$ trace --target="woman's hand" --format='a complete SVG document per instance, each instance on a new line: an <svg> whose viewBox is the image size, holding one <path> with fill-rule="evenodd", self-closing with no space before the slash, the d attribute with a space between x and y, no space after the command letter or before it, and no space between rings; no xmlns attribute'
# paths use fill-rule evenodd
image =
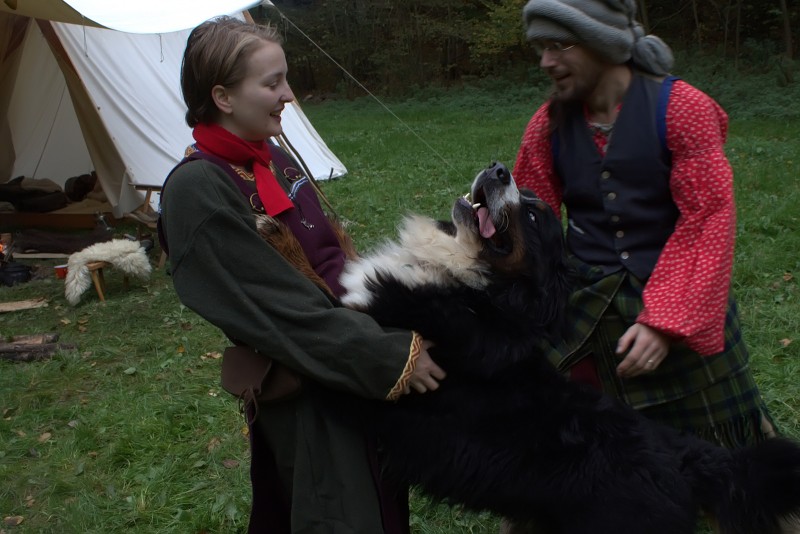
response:
<svg viewBox="0 0 800 534"><path fill-rule="evenodd" d="M427 350L432 347L433 343L424 339L421 345L420 353L416 360L416 366L404 391L405 394L410 393L412 389L420 393L437 390L439 386L439 381L446 377L445 371L438 366L432 359Z"/></svg>
<svg viewBox="0 0 800 534"><path fill-rule="evenodd" d="M618 341L616 354L628 353L616 369L619 377L628 378L637 376L654 371L668 354L670 338L661 332L642 324L636 323L629 328Z"/></svg>

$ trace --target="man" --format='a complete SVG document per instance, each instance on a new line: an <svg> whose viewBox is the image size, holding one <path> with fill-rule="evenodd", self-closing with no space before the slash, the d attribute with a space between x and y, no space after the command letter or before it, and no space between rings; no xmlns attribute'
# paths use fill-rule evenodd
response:
<svg viewBox="0 0 800 534"><path fill-rule="evenodd" d="M710 97L683 81L667 75L674 62L670 48L656 36L646 35L636 20L636 0L530 0L522 10L527 36L540 56L540 66L553 81L552 95L533 116L524 134L513 174L519 185L533 190L559 213L564 205L567 216L567 242L581 280L569 306L576 332L552 351L552 361L573 379L597 387L650 417L727 447L747 446L774 435L774 428L749 368L747 350L741 336L735 302L729 294L735 234L735 211L731 168L723 150L727 129L727 114Z"/></svg>

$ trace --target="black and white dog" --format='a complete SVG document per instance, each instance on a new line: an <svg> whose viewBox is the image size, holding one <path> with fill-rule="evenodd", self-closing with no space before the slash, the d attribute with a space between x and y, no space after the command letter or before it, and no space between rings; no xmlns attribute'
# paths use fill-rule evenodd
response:
<svg viewBox="0 0 800 534"><path fill-rule="evenodd" d="M430 354L448 374L437 391L406 396L386 408L379 429L386 456L386 473L424 489L429 495L476 510L487 510L536 527L536 532L583 534L692 534L701 510L715 517L722 534L765 534L800 531L800 447L788 440L774 439L753 448L733 452L652 422L607 396L564 379L543 356L540 343L557 333L569 291L561 224L546 204L528 191L519 191L506 167L496 163L476 176L469 199L458 199L453 208L451 224L416 216L407 218L398 241L349 265L341 280L348 291L343 303L372 314L381 324L412 329L436 343Z"/></svg>

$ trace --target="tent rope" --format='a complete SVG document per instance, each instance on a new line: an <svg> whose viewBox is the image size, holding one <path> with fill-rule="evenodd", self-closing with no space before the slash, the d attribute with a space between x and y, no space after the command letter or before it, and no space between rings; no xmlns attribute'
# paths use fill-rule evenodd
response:
<svg viewBox="0 0 800 534"><path fill-rule="evenodd" d="M422 137L409 125L398 116L372 92L358 80L342 65L338 62L329 54L316 42L295 24L282 12L273 4L269 4L268 7L272 7L286 23L290 25L303 36L365 92L390 114L433 153L448 167L452 170L458 170Z"/></svg>

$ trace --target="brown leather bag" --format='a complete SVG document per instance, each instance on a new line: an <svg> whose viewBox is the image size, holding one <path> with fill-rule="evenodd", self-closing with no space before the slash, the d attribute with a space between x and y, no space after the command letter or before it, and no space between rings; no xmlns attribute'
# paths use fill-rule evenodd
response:
<svg viewBox="0 0 800 534"><path fill-rule="evenodd" d="M259 405L289 399L299 394L302 386L300 376L292 370L247 346L232 346L223 351L221 380L223 388L229 393L247 402L255 399Z"/></svg>

